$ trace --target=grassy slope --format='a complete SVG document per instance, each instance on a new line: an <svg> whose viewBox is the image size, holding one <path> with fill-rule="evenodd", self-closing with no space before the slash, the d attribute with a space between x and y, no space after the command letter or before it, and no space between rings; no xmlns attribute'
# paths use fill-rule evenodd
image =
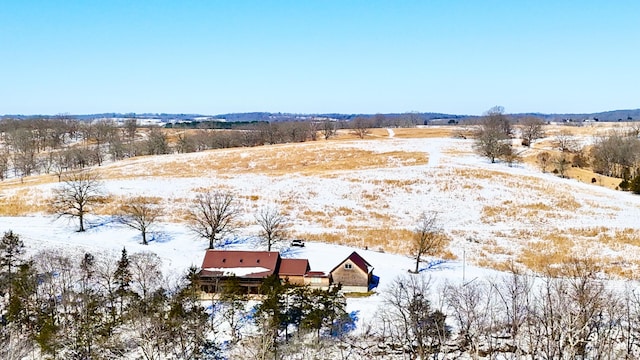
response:
<svg viewBox="0 0 640 360"><path fill-rule="evenodd" d="M364 141L344 132L336 140L210 151L201 153L135 158L97 168L111 194L96 213L108 215L130 196L141 194L155 197L166 210L164 220L181 224L186 208L196 192L211 188L226 188L237 192L245 212L243 233L252 233L255 229L252 215L260 206L276 203L292 218L292 236L402 253L407 252L415 219L423 209L437 211L452 243L439 256L453 258L467 252L467 260L482 266L500 269L516 264L540 272L553 272L557 265L576 257L592 258L610 275L628 277L637 275L640 270L639 197L606 189L599 184L613 186L615 180L600 181L595 185L581 183L538 172L533 165L510 168L503 164L488 164L471 152L471 140L453 139L449 128L394 129L394 139L383 129L377 129ZM57 180L56 176L39 176L20 180L3 181L0 200L2 215L12 216L47 212L48 197ZM530 163L538 151L553 151L550 144L556 128L549 128L550 138L538 142L533 149L521 149ZM586 141L604 129L595 127L567 128ZM589 183L592 175L581 170L580 180Z"/></svg>

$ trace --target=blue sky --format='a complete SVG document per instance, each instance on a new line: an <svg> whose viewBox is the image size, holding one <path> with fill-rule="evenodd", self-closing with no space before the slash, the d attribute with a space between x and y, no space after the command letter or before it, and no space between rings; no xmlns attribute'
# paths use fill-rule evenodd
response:
<svg viewBox="0 0 640 360"><path fill-rule="evenodd" d="M408 111L480 114L495 105L502 105L507 112L591 112L640 107L640 1L445 1L350 1L270 1L158 0L60 1L0 0L0 114L38 114L118 112L214 113L261 111L304 113L379 113Z"/></svg>

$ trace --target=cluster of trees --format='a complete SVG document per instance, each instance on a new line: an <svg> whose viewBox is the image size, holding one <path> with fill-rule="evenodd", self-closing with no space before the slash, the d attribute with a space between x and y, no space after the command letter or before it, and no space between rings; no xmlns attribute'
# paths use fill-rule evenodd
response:
<svg viewBox="0 0 640 360"><path fill-rule="evenodd" d="M572 167L589 168L598 174L623 179L618 188L640 194L640 123L632 123L629 129L612 133L597 138L595 143L586 150L578 145L573 135L568 131L563 130L555 134L553 143L558 152L554 154L548 151L538 153L536 160L542 171L546 172L550 168L561 177L565 177L568 169ZM520 160L512 145L512 141L514 137L514 120L505 115L502 107L494 107L486 112L479 122L474 134L475 140L474 146L477 153L489 159L492 163L499 159L511 164ZM529 147L536 140L545 137L544 120L533 117L527 117L519 120L516 126L519 131L522 145Z"/></svg>
<svg viewBox="0 0 640 360"><path fill-rule="evenodd" d="M213 249L224 237L234 232L240 225L239 218L242 213L235 194L229 191L217 191L213 190L197 194L193 206L186 210L190 229L199 236L207 240L209 244L209 249ZM68 217L79 222L78 232L85 232L85 217L94 211L96 206L104 202L105 196L103 184L96 173L87 170L64 174L61 185L55 189L52 201L49 209L59 217ZM119 206L115 215L117 221L141 232L142 244L148 245L147 234L158 222L163 214L163 210L157 198L136 196ZM259 235L270 252L274 244L287 238L288 232L289 219L278 207L268 206L258 210L254 218L260 228Z"/></svg>
<svg viewBox="0 0 640 360"><path fill-rule="evenodd" d="M474 146L477 153L488 158L493 164L498 158L510 164L520 161L519 156L512 146L512 141L515 131L512 121L504 112L503 107L497 106L487 111L479 121L478 126L474 134L475 141ZM527 117L519 121L518 128L521 134L522 144L528 147L536 140L545 136L543 126L545 124L543 120L535 117Z"/></svg>
<svg viewBox="0 0 640 360"><path fill-rule="evenodd" d="M382 294L383 300L375 315L356 332L345 332L338 336L316 336L308 327L314 318L280 325L279 331L271 330L278 326L275 317L293 319L286 310L268 311L269 318L259 321L259 336L249 336L239 341L242 351L258 359L272 358L276 353L281 358L303 354L308 358L426 359L431 358L453 359L468 356L475 358L612 359L640 357L640 298L632 286L611 287L609 282L598 277L599 270L588 261L576 259L561 266L553 276L530 276L513 269L510 273L494 279L476 279L458 284L445 284L436 288L426 274L409 274L396 278ZM342 315L335 313L323 331L328 335L340 328ZM316 299L312 311L323 301ZM270 307L271 299L260 306Z"/></svg>
<svg viewBox="0 0 640 360"><path fill-rule="evenodd" d="M128 120L123 127L118 127L111 121L83 122L62 116L51 119L33 119L17 120L5 119L0 122L0 140L3 145L0 155L0 179L4 179L11 173L18 178L40 173L49 173L60 174L68 170L79 169L94 165L101 165L108 155L113 160L119 160L127 157L148 154L148 144L151 140L138 141L138 126L135 119ZM149 134L149 139L153 138L153 134Z"/></svg>
<svg viewBox="0 0 640 360"><path fill-rule="evenodd" d="M156 255L146 252L130 255L123 249L120 258L87 253L71 255L46 249L26 259L23 243L18 235L8 230L0 241L0 342L0 358L20 359L26 356L73 359L138 357L143 359L178 358L184 359L217 358L221 353L220 346L223 339L230 339L226 351L230 354L259 359L292 357L300 354L344 359L356 356L367 358L444 358L454 358L466 354L492 358L501 354L510 354L518 358L637 358L640 353L640 298L631 287L611 287L598 276L599 270L588 261L577 259L560 267L553 276L533 277L514 270L508 275L493 279L476 279L459 284L447 284L435 289L425 273L409 274L396 278L382 294L383 302L371 323L364 323L359 332L352 332L354 318L345 312L345 300L338 287L325 291L284 284L276 277L265 279L261 291L265 297L254 307L236 280L225 284L223 292L212 298L210 310L204 308L210 300L201 300L196 269L190 269L180 279L167 279L161 274L162 263Z"/></svg>
<svg viewBox="0 0 640 360"><path fill-rule="evenodd" d="M513 271L511 275L501 279L490 281L475 281L457 286L447 286L443 293L445 306L451 312L454 324L457 329L456 344L459 348L472 354L489 355L504 352L512 353L517 357L556 359L592 359L637 358L640 354L640 329L637 324L640 313L640 300L631 287L620 290L609 287L606 281L598 278L598 269L587 261L576 259L562 266L554 277L535 278Z"/></svg>
<svg viewBox="0 0 640 360"><path fill-rule="evenodd" d="M200 301L195 269L190 269L185 276L170 283L162 276L160 259L155 254L146 252L129 255L123 250L120 258L88 253L71 255L46 249L29 258L24 258L24 246L18 235L9 230L0 241L0 311L2 315L0 359L21 359L28 356L57 359L107 359L133 357L149 360L164 358L187 359L212 358L218 351L216 345L206 338L209 317Z"/></svg>
<svg viewBox="0 0 640 360"><path fill-rule="evenodd" d="M562 266L554 276L537 277L526 275L515 270L501 277L492 279L475 279L459 284L445 284L435 289L428 276L419 273L398 277L383 294L384 300L370 326L364 325L363 333L347 334L335 348L341 346L348 348L350 357L356 354L362 358L397 359L451 359L464 357L493 359L502 358L527 359L631 359L640 357L640 297L631 286L615 287L598 277L598 270L587 261L575 260Z"/></svg>
<svg viewBox="0 0 640 360"><path fill-rule="evenodd" d="M623 179L618 188L624 190L630 190L637 194L640 194L640 138L638 137L639 129L632 129L632 131L624 132L615 132L604 137L598 139L591 149L590 154L593 170L598 173Z"/></svg>
<svg viewBox="0 0 640 360"><path fill-rule="evenodd" d="M240 332L238 319L233 323L227 320L235 315L227 312L224 317L227 322L227 326L234 329L233 344L244 353L243 358L261 359L284 358L298 354L301 347L321 348L325 343L336 343L341 337L354 328L353 319L345 312L346 300L340 292L340 286L333 287L328 290L314 289L304 286L292 285L286 282L282 282L277 276L270 276L264 280L260 290L263 295L260 303L253 310L253 331L246 331L247 335L242 339L238 336ZM246 301L246 295L234 291L233 282L223 293L221 297L227 304L232 304L231 297L236 301L241 297L240 306L234 305L235 309L243 309L247 307L241 302Z"/></svg>
<svg viewBox="0 0 640 360"><path fill-rule="evenodd" d="M70 359L107 359L132 357L146 359L216 359L220 357L220 346L224 339L231 339L229 347L241 342L242 351L253 353L248 358L272 358L291 350L288 345L293 337L298 341L306 337L318 343L326 337L336 337L353 328L353 321L345 311L346 302L338 287L325 291L284 283L276 276L268 277L262 286L263 300L254 307L244 289L233 279L225 284L223 292L210 300L213 306L205 308L209 300L202 300L196 268L189 269L183 277L171 279L163 277L161 260L154 253L144 252L130 255L123 249L120 258L88 253L71 255L51 250L42 251L29 258L25 257L24 245L17 234L8 231L0 241L0 313L2 317L0 328L0 358L12 360L29 356Z"/></svg>
<svg viewBox="0 0 640 360"><path fill-rule="evenodd" d="M622 179L618 188L622 190L629 190L640 195L640 139L638 135L640 131L640 123L634 123L628 131L614 131L607 135L598 137L592 146L581 148L567 131L562 131L555 136L554 142L560 153L555 156L546 151L539 153L536 160L544 173L551 164L553 171L563 178L566 174L567 169L571 167L588 168L598 174ZM591 182L596 182L595 177Z"/></svg>

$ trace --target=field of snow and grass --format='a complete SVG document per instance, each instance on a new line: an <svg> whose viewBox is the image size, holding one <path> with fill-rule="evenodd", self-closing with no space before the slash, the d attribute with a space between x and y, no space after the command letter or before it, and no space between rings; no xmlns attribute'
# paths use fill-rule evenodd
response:
<svg viewBox="0 0 640 360"><path fill-rule="evenodd" d="M190 232L184 221L185 211L198 192L207 189L227 189L235 192L244 210L243 225L225 247L262 249L255 237L257 230L253 214L264 205L278 205L291 218L291 238L307 239L306 248L288 249L285 243L280 245L286 257L307 257L313 270L328 271L355 249L375 267L374 273L380 277L379 292L395 277L414 267L407 253L412 230L421 211L436 211L451 242L441 254L422 264L437 279L455 281L462 279L462 258L465 253L467 277L483 276L512 264L537 273L546 273L572 258L591 258L602 270L603 274L615 278L635 278L640 270L640 197L574 179L562 179L526 163L510 167L505 164L492 164L472 152L472 140L440 136L426 136L417 129L394 130L367 140L336 140L210 151L198 153L134 158L96 168L104 182L107 199L90 219L88 231L76 233L74 224L46 213L53 189L59 185L53 174L0 183L1 230L12 230L21 236L31 253L44 248L83 252L118 253L125 246L129 252L152 251L161 257L168 273L176 275L201 262L207 243ZM148 246L140 245L140 234L113 221L112 213L119 204L136 195L155 197L164 210L163 222L154 229ZM367 307L378 302L378 295L367 298L349 300L349 307ZM588 144L595 133L580 129L575 138ZM548 138L531 149L521 149L525 158L549 144Z"/></svg>

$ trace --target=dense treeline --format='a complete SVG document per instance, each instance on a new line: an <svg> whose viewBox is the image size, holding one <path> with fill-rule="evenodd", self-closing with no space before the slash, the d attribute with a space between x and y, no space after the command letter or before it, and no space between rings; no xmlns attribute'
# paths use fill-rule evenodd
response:
<svg viewBox="0 0 640 360"><path fill-rule="evenodd" d="M248 127L254 126L257 124L268 124L268 121L236 121L232 122L220 121L210 120L212 121L193 121L174 123L169 123L165 126L166 128L185 129L245 129Z"/></svg>
<svg viewBox="0 0 640 360"><path fill-rule="evenodd" d="M130 356L147 359L171 358L180 359L198 359L216 353L215 343L205 338L209 317L200 303L195 271L191 268L185 276L171 283L162 278L161 262L155 254L146 252L129 256L124 248L120 259L87 253L76 256L50 250L42 251L29 258L24 257L24 247L17 234L6 232L0 243L1 274L0 305L2 317L0 357L4 359L19 359L30 355L40 358L63 359L112 359Z"/></svg>
<svg viewBox="0 0 640 360"><path fill-rule="evenodd" d="M129 255L124 248L119 258L103 254L70 254L52 250L43 250L30 257L25 257L25 247L18 234L8 231L0 241L0 313L2 320L0 331L0 359L21 359L26 356L56 359L118 359L122 358L163 359L218 359L223 345L232 346L240 341L243 333L249 333L255 346L243 348L255 353L256 358L274 357L292 335L301 336L308 334L318 342L325 337L340 336L352 321L345 311L345 300L338 287L325 292L283 283L276 277L267 278L263 286L264 300L254 307L245 291L234 280L225 285L224 292L209 300L202 300L196 269L192 268L179 278L163 277L161 260L154 253L144 252Z"/></svg>
<svg viewBox="0 0 640 360"><path fill-rule="evenodd" d="M60 178L63 173L88 167L101 165L106 161L116 161L135 156L193 152L214 149L238 147L248 147L272 144L311 141L330 138L336 135L338 129L351 129L354 134L362 138L369 134L369 128L386 127L415 126L423 120L416 114L388 117L379 114L367 118L357 117L349 121L317 120L281 122L258 121L241 123L207 122L176 124L172 130L155 127L141 128L134 117L119 125L110 120L99 120L91 122L80 121L63 116L51 118L33 119L4 119L0 121L0 181L10 177L23 177L39 174L55 174Z"/></svg>
<svg viewBox="0 0 640 360"><path fill-rule="evenodd" d="M614 132L598 139L591 149L590 153L593 170L598 173L608 176L618 177L624 179L618 187L623 190L630 190L637 194L640 194L640 123L634 125L625 132Z"/></svg>
<svg viewBox="0 0 640 360"><path fill-rule="evenodd" d="M382 295L384 300L375 317L356 332L348 334L340 339L341 346L326 342L322 358L411 359L610 359L637 359L640 355L640 298L636 291L636 282L618 286L597 276L599 271L587 261L575 260L558 269L554 276L536 277L514 271L492 279L475 278L463 283L434 286L427 275L411 274L396 279ZM339 349L348 349L348 357L343 354Z"/></svg>
<svg viewBox="0 0 640 360"><path fill-rule="evenodd" d="M226 282L223 292L203 299L199 289L196 269L189 269L182 277L169 279L162 275L160 259L153 253L145 252L128 255L124 248L119 257L86 253L68 254L46 249L28 257L18 234L8 231L0 241L0 357L7 360L28 357L59 359L216 359L221 357L267 359L339 359L356 358L379 359L457 358L468 355L473 358L556 359L619 359L640 357L640 298L635 291L635 283L613 287L611 283L600 278L598 269L586 260L576 260L556 269L553 277L535 277L515 271L493 279L471 279L463 283L434 285L425 274L408 274L392 280L381 294L380 307L369 313L358 329L353 328L358 312L345 313L346 302L338 287L325 291L289 285L274 277L267 278L262 287L263 298L249 298L236 281Z"/></svg>

